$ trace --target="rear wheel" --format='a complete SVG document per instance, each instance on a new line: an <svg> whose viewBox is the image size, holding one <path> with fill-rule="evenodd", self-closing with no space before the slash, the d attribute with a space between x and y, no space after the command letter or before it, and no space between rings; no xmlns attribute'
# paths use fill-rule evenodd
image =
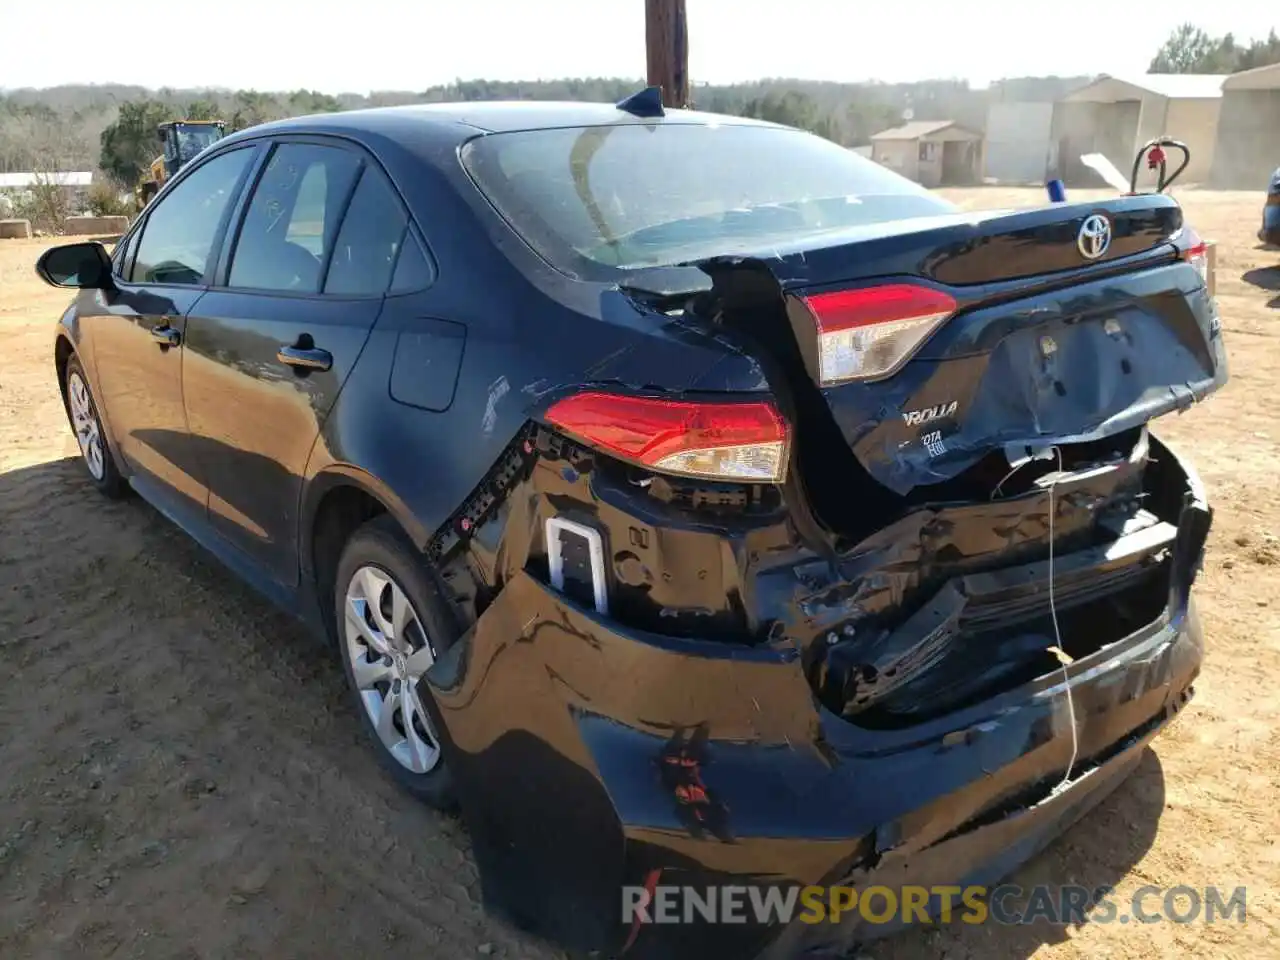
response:
<svg viewBox="0 0 1280 960"><path fill-rule="evenodd" d="M117 468L106 440L105 433L84 370L74 353L68 360L64 373L64 392L67 414L82 455L82 460L95 487L105 495L113 499L125 496L127 485Z"/></svg>
<svg viewBox="0 0 1280 960"><path fill-rule="evenodd" d="M350 539L339 562L335 585L335 620L344 671L382 766L408 791L437 808L450 808L454 801L451 777L444 763L439 738L424 702L431 696L422 676L456 638L456 626L433 575L421 556L390 517L381 516L363 525Z"/></svg>

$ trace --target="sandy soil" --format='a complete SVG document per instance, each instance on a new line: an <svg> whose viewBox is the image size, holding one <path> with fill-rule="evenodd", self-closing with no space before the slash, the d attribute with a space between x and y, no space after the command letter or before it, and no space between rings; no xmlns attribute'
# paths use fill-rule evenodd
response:
<svg viewBox="0 0 1280 960"><path fill-rule="evenodd" d="M53 377L50 324L69 298L40 284L30 272L42 241L0 242L0 957L280 958L562 956L483 915L467 836L459 823L418 806L379 774L344 694L340 667L304 635L142 502L106 503L84 481ZM1272 418L1271 388L1280 386L1280 253L1256 249L1261 195L1186 191L1180 196L1201 234L1219 241L1218 289L1234 380L1210 402L1160 426L1161 435L1193 454L1218 512L1198 597L1210 644L1197 696L1124 786L1087 820L1021 871L1014 881L1114 885L1121 900L1144 884L1248 886L1248 922L1019 928L954 926L909 934L867 949L876 958L1256 957L1280 956L1280 732L1280 429ZM949 191L972 208L1039 203L1039 191Z"/></svg>

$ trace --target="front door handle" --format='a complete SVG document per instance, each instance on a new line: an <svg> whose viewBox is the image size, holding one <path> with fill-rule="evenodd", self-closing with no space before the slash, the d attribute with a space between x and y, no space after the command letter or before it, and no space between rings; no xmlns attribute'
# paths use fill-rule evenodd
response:
<svg viewBox="0 0 1280 960"><path fill-rule="evenodd" d="M151 338L163 347L175 347L179 345L181 341L181 335L178 330L166 324L165 325L152 328L150 332Z"/></svg>
<svg viewBox="0 0 1280 960"><path fill-rule="evenodd" d="M278 361L299 370L305 370L328 371L332 365L332 356L328 351L312 346L296 345L282 345L279 349L277 355Z"/></svg>

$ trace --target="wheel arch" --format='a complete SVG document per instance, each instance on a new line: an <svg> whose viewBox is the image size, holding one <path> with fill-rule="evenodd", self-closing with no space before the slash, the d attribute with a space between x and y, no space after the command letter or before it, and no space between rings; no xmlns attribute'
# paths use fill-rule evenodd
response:
<svg viewBox="0 0 1280 960"><path fill-rule="evenodd" d="M55 367L59 387L65 402L66 394L65 378L67 366L71 356L76 352L69 334L64 330L60 328L56 334L54 351Z"/></svg>
<svg viewBox="0 0 1280 960"><path fill-rule="evenodd" d="M315 594L326 620L332 608L332 583L343 548L355 530L371 519L385 514L394 519L418 550L424 550L431 535L391 490L369 473L351 465L332 465L311 479L304 491L299 555L304 579L315 585Z"/></svg>

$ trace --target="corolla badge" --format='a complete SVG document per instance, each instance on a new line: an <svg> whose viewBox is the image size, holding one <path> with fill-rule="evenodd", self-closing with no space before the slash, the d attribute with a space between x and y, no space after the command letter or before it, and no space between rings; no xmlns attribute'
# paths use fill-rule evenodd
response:
<svg viewBox="0 0 1280 960"><path fill-rule="evenodd" d="M1077 246L1082 256L1090 260L1095 260L1103 256L1109 248L1112 238L1112 225L1106 216L1095 214L1086 218L1081 226L1077 236Z"/></svg>

